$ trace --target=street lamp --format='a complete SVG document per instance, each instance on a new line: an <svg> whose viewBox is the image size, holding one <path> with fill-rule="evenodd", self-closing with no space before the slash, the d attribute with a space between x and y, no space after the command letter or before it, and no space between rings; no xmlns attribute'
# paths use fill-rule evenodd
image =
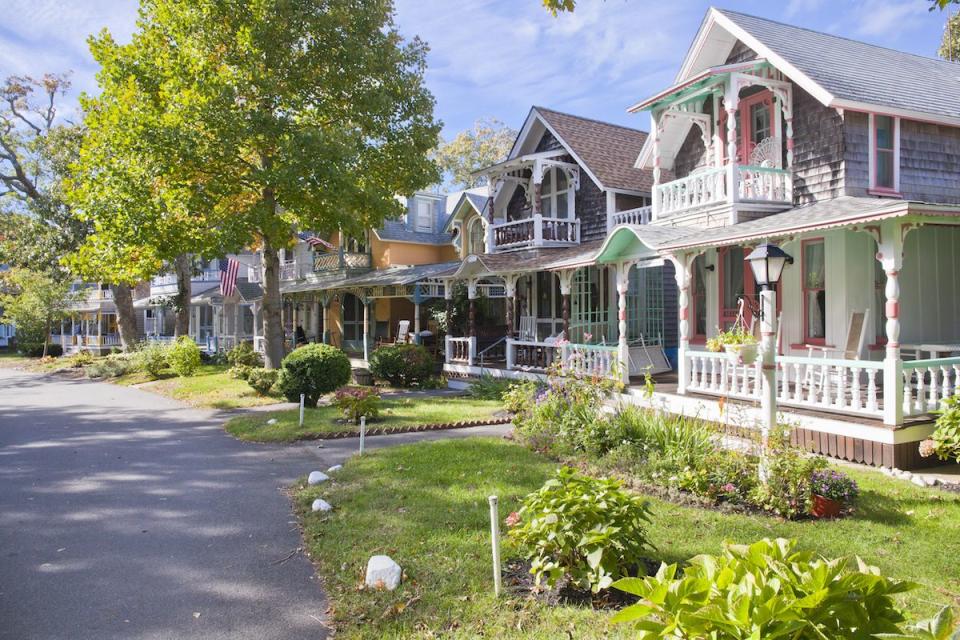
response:
<svg viewBox="0 0 960 640"><path fill-rule="evenodd" d="M776 287L781 277L784 265L794 259L773 243L763 243L755 248L745 259L749 262L756 283L761 287L760 298L762 387L761 404L763 419L761 426L761 452L759 470L760 480L766 484L768 476L766 456L770 431L775 427L777 410L776 401L776 391L775 338L777 330L776 301Z"/></svg>

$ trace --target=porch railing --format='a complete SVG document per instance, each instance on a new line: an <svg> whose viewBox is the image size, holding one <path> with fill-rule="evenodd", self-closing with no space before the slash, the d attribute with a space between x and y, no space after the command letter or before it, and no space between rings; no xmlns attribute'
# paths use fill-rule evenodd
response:
<svg viewBox="0 0 960 640"><path fill-rule="evenodd" d="M616 346L580 344L565 342L561 343L534 341L527 341L508 339L506 345L507 369L545 373L559 358L564 364L568 371L578 375L589 377L594 376L619 379L619 370Z"/></svg>
<svg viewBox="0 0 960 640"><path fill-rule="evenodd" d="M922 415L939 408L942 400L960 393L960 358L950 358L904 361L902 365L904 382L903 413L906 416Z"/></svg>
<svg viewBox="0 0 960 640"><path fill-rule="evenodd" d="M313 271L318 272L345 269L354 269L369 268L371 265L371 257L369 253L343 252L333 251L335 252L323 253L319 252L314 255Z"/></svg>
<svg viewBox="0 0 960 640"><path fill-rule="evenodd" d="M736 201L763 203L772 203L788 205L792 202L792 181L790 171L771 167L730 164L722 167L706 169L655 187L654 194L657 218L669 216L703 207L729 203Z"/></svg>
<svg viewBox="0 0 960 640"><path fill-rule="evenodd" d="M285 261L280 266L280 280L294 280L298 278L298 265L296 261Z"/></svg>
<svg viewBox="0 0 960 640"><path fill-rule="evenodd" d="M657 203L657 216L662 217L671 215L685 210L726 202L727 197L727 172L725 168L721 167L704 170L664 184L656 186L655 195Z"/></svg>
<svg viewBox="0 0 960 640"><path fill-rule="evenodd" d="M489 231L492 251L499 251L511 249L532 247L574 245L580 242L580 221L576 219L544 217L540 214L536 214L531 217L492 225Z"/></svg>
<svg viewBox="0 0 960 640"><path fill-rule="evenodd" d="M789 171L770 167L742 166L737 165L738 181L738 200L749 201L774 202L790 202L792 198L792 191Z"/></svg>
<svg viewBox="0 0 960 640"><path fill-rule="evenodd" d="M882 396L877 385L882 378L883 362L874 361L778 356L776 360L776 376L775 380L778 403L782 405L817 409L882 418ZM686 362L684 386L686 390L700 393L756 401L761 399L762 382L760 359L748 365L735 361L727 354L702 351L688 351L684 356Z"/></svg>
<svg viewBox="0 0 960 640"><path fill-rule="evenodd" d="M641 225L650 223L652 212L652 205L638 208L617 212L612 215L612 226L616 226L624 224Z"/></svg>
<svg viewBox="0 0 960 640"><path fill-rule="evenodd" d="M476 337L456 337L446 336L445 341L445 361L451 363L473 365L476 359L477 347L477 342Z"/></svg>

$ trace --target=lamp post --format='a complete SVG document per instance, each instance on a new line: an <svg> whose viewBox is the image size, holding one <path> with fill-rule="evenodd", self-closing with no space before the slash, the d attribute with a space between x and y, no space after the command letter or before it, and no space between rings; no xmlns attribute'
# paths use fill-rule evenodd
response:
<svg viewBox="0 0 960 640"><path fill-rule="evenodd" d="M766 483L768 476L766 456L770 431L775 427L777 410L776 401L775 337L777 330L776 301L776 286L780 279L786 262L792 263L793 259L775 244L763 243L755 248L745 259L749 262L756 284L761 287L760 299L762 387L761 404L763 418L761 426L761 451L759 473L761 482Z"/></svg>

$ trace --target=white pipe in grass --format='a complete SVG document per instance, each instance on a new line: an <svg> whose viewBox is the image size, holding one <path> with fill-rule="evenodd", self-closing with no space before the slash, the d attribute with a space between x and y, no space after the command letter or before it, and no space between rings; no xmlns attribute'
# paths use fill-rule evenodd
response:
<svg viewBox="0 0 960 640"><path fill-rule="evenodd" d="M361 415L360 422L360 445L359 454L363 456L365 445L366 418L367 417Z"/></svg>
<svg viewBox="0 0 960 640"><path fill-rule="evenodd" d="M501 572L500 549L500 537L498 507L498 496L489 496L491 528L492 557L495 595L499 596L501 592Z"/></svg>
<svg viewBox="0 0 960 640"><path fill-rule="evenodd" d="M302 429L304 422L304 412L305 398L305 394L300 394L299 417L299 425Z"/></svg>

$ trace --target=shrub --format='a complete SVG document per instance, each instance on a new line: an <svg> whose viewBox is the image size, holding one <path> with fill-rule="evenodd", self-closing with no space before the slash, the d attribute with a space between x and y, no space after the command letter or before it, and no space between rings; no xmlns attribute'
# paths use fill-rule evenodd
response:
<svg viewBox="0 0 960 640"><path fill-rule="evenodd" d="M624 490L616 480L587 477L565 466L538 491L527 496L520 511L510 519L517 524L509 532L510 538L520 547L531 562L531 571L539 585L543 580L551 587L564 576L577 586L595 593L610 586L615 579L636 569L647 551L651 550L646 533L646 526L650 521L650 513L645 500Z"/></svg>
<svg viewBox="0 0 960 640"><path fill-rule="evenodd" d="M362 416L372 420L379 416L381 397L375 387L345 386L337 390L332 404L343 412L344 418L358 425Z"/></svg>
<svg viewBox="0 0 960 640"><path fill-rule="evenodd" d="M935 454L943 461L953 460L960 463L960 396L954 395L944 400L944 405L942 409L935 412L938 416L936 423L936 429L929 439L923 441L920 445L920 453L924 458Z"/></svg>
<svg viewBox="0 0 960 640"><path fill-rule="evenodd" d="M138 362L139 368L153 378L158 378L163 370L167 365L167 346L159 342L149 342L142 345L138 352Z"/></svg>
<svg viewBox="0 0 960 640"><path fill-rule="evenodd" d="M197 344L188 336L179 336L176 341L171 344L167 350L167 361L169 365L178 376L185 377L192 375L199 367L201 363L201 359L200 350Z"/></svg>
<svg viewBox="0 0 960 640"><path fill-rule="evenodd" d="M30 341L18 340L16 343L17 351L22 355L28 357L42 357L44 348L44 345L42 341ZM47 355L53 357L59 357L63 355L63 349L62 345L53 343L47 343Z"/></svg>
<svg viewBox="0 0 960 640"><path fill-rule="evenodd" d="M343 386L350 380L351 370L349 359L341 350L326 344L308 344L295 349L283 359L277 382L277 389L291 402L299 402L301 393L305 395L305 402L307 406L315 407L321 396Z"/></svg>
<svg viewBox="0 0 960 640"><path fill-rule="evenodd" d="M679 578L677 565L663 565L654 577L628 578L617 581L613 587L640 598L639 602L624 609L612 618L618 622L634 622L642 638L724 638L737 639L770 638L818 638L832 640L873 637L881 633L900 633L899 625L904 619L892 596L914 588L913 584L882 577L878 569L859 562L857 569L848 569L846 559L813 558L812 554L794 551L795 541L765 539L748 546L727 543L719 556L701 555L691 559Z"/></svg>
<svg viewBox="0 0 960 640"><path fill-rule="evenodd" d="M488 374L483 374L469 386L468 395L477 399L502 401L505 394L513 384L509 379L494 377Z"/></svg>
<svg viewBox="0 0 960 640"><path fill-rule="evenodd" d="M533 380L512 381L502 396L506 410L515 414L525 414L529 413L533 406L536 397L542 386L537 382Z"/></svg>
<svg viewBox="0 0 960 640"><path fill-rule="evenodd" d="M415 386L432 377L434 369L434 361L428 350L421 345L413 344L401 344L379 347L370 357L369 369L374 376L387 381L394 386L407 387Z"/></svg>
<svg viewBox="0 0 960 640"><path fill-rule="evenodd" d="M133 373L140 370L140 366L138 354L121 353L119 354L112 354L100 359L95 359L91 358L91 363L84 367L84 371L87 376L94 379L101 378L114 378Z"/></svg>
<svg viewBox="0 0 960 640"><path fill-rule="evenodd" d="M571 376L552 374L548 380L548 386L543 388L521 387L522 391L510 392L508 404L517 403L519 409L514 418L517 434L531 448L555 455L566 455L584 450L584 433L593 428L600 415L601 406L606 393L603 387L590 380ZM531 389L537 389L530 399L529 394ZM520 402L528 402L527 406L519 406Z"/></svg>
<svg viewBox="0 0 960 640"><path fill-rule="evenodd" d="M246 379L249 385L259 394L263 396L271 395L271 393L278 380L279 370L274 369L254 368L250 368ZM296 401L299 402L299 394Z"/></svg>
<svg viewBox="0 0 960 640"><path fill-rule="evenodd" d="M754 504L786 518L795 518L804 516L809 513L812 502L812 479L814 472L826 469L826 460L819 456L808 456L800 450L790 445L785 430L776 430L770 434L766 458L767 472L768 476L766 483L758 483L751 495L751 500Z"/></svg>
<svg viewBox="0 0 960 640"><path fill-rule="evenodd" d="M86 351L79 351L68 357L70 367L77 368L81 368L93 363L95 359L93 355Z"/></svg>
<svg viewBox="0 0 960 640"><path fill-rule="evenodd" d="M855 481L844 473L829 469L824 469L813 472L811 479L811 494L819 495L832 500L846 504L852 503L860 493Z"/></svg>
<svg viewBox="0 0 960 640"><path fill-rule="evenodd" d="M251 373L254 369L254 367L243 364L233 365L228 371L228 374L231 378L241 380L248 380Z"/></svg>
<svg viewBox="0 0 960 640"><path fill-rule="evenodd" d="M255 367L262 367L264 363L261 355L254 350L252 344L246 340L238 344L233 348L226 352L225 357L227 363L234 367L240 366Z"/></svg>

